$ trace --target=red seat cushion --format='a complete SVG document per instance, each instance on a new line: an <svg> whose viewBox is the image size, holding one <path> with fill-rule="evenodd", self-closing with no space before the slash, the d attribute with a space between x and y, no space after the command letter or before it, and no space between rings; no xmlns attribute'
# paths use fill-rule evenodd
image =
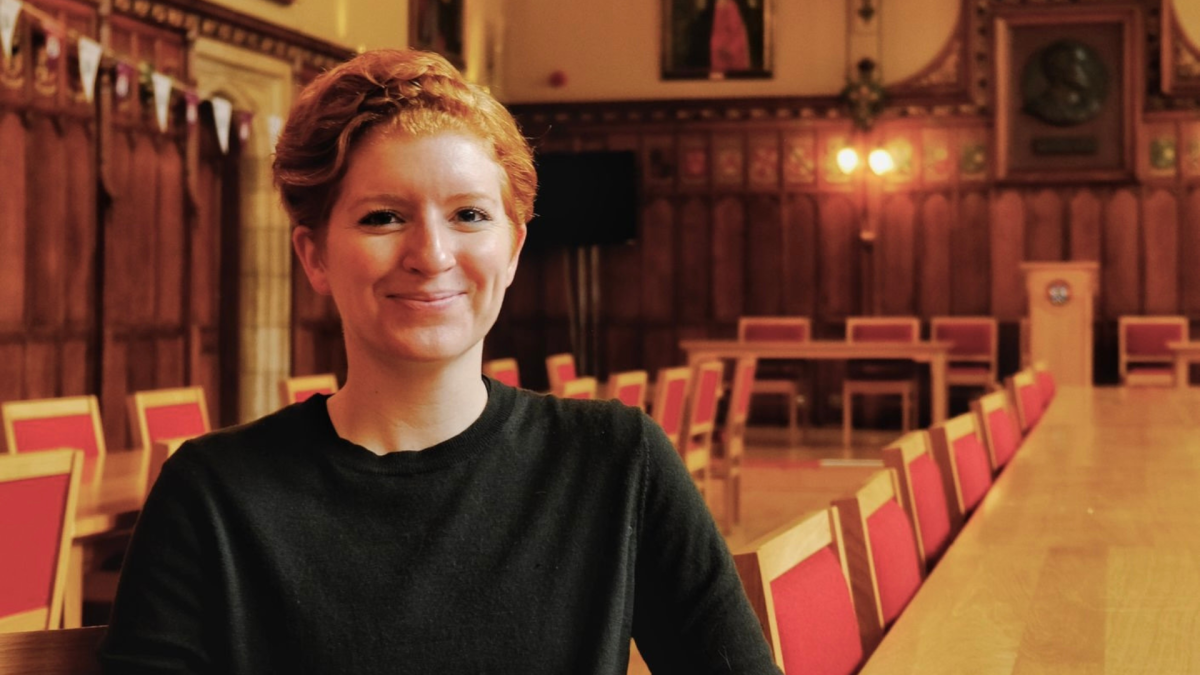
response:
<svg viewBox="0 0 1200 675"><path fill-rule="evenodd" d="M931 456L927 453L919 456L909 464L910 488L918 517L925 557L928 561L938 558L949 540L950 524L948 511L941 473Z"/></svg>
<svg viewBox="0 0 1200 675"><path fill-rule="evenodd" d="M886 502L867 519L867 526L879 591L879 596L885 624L889 624L896 619L914 595L920 584L919 564L914 534L908 517L895 499Z"/></svg>
<svg viewBox="0 0 1200 675"><path fill-rule="evenodd" d="M563 383L576 379L577 375L574 362L568 360L568 362L561 364L556 367L556 373L560 382Z"/></svg>
<svg viewBox="0 0 1200 675"><path fill-rule="evenodd" d="M619 387L617 393L617 399L628 406L634 407L638 407L642 404L644 385L636 383Z"/></svg>
<svg viewBox="0 0 1200 675"><path fill-rule="evenodd" d="M785 672L809 675L848 675L854 672L863 656L854 607L837 556L829 546L822 549L770 582Z"/></svg>
<svg viewBox="0 0 1200 675"><path fill-rule="evenodd" d="M745 325L742 340L747 341L777 341L800 342L809 340L807 325L794 323L750 323Z"/></svg>
<svg viewBox="0 0 1200 675"><path fill-rule="evenodd" d="M987 422L989 429L996 461L998 466L1002 467L1008 463L1018 447L1019 439L1017 428L1011 416L1004 407L993 411L987 415Z"/></svg>
<svg viewBox="0 0 1200 675"><path fill-rule="evenodd" d="M493 372L493 377L500 382L511 387L518 388L520 387L519 380L519 374L517 370L507 369L503 369Z"/></svg>
<svg viewBox="0 0 1200 675"><path fill-rule="evenodd" d="M1131 356L1172 356L1172 352L1167 346L1167 342L1184 341L1183 326L1179 324L1132 324L1125 327L1125 349L1127 354Z"/></svg>
<svg viewBox="0 0 1200 675"><path fill-rule="evenodd" d="M13 430L17 452L23 452L65 448L78 449L83 450L85 458L82 481L86 483L92 480L95 470L95 462L99 454L96 432L91 415L87 414L74 415L45 418L17 420L13 422Z"/></svg>
<svg viewBox="0 0 1200 675"><path fill-rule="evenodd" d="M969 434L953 441L953 446L965 510L973 510L986 494L991 485L991 471L985 449L975 434Z"/></svg>
<svg viewBox="0 0 1200 675"><path fill-rule="evenodd" d="M63 520L70 475L62 474L18 481L0 482L0 539L7 554L0 556L0 617L51 606L53 584L61 541Z"/></svg>
<svg viewBox="0 0 1200 675"><path fill-rule="evenodd" d="M148 444L162 440L181 438L191 438L208 432L199 405L195 403L185 403L181 404L150 407L145 411L149 436Z"/></svg>

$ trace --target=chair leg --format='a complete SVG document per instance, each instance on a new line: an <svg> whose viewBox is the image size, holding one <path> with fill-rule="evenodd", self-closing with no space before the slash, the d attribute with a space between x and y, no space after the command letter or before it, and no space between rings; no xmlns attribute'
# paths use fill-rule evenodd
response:
<svg viewBox="0 0 1200 675"><path fill-rule="evenodd" d="M843 447L849 447L851 442L853 407L852 395L848 389L844 387L842 399L843 411Z"/></svg>
<svg viewBox="0 0 1200 675"><path fill-rule="evenodd" d="M788 413L788 436L790 444L796 444L798 436L798 421L797 408L798 390L793 384L793 389L789 392L785 394Z"/></svg>
<svg viewBox="0 0 1200 675"><path fill-rule="evenodd" d="M912 418L911 414L912 402L910 393L906 391L902 394L902 432L908 432L911 428Z"/></svg>

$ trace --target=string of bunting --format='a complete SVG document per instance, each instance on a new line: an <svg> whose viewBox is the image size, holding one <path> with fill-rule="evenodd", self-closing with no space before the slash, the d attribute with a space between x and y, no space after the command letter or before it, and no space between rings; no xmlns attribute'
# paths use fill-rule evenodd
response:
<svg viewBox="0 0 1200 675"><path fill-rule="evenodd" d="M138 70L129 59L106 48L98 42L63 25L55 18L24 0L0 0L0 45L6 62L12 58L13 39L19 15L23 12L38 22L46 36L45 48L48 68L53 70L65 50L67 40L74 40L77 45L81 82L86 99L90 104L93 100L96 80L102 60L106 58L114 63L113 91L118 100L123 100L133 94L136 86L144 82L151 91L155 105L156 120L160 131L166 132L172 91L180 91L185 101L186 121L189 127L197 123L200 97L195 90L166 74L154 70L149 64L143 63L141 68L142 78L138 77ZM210 98L219 145L223 154L228 152L230 134L235 112L230 101L218 96ZM246 111L236 111L237 131L240 141L248 141L254 113ZM276 114L268 117L268 127L273 146L283 122Z"/></svg>

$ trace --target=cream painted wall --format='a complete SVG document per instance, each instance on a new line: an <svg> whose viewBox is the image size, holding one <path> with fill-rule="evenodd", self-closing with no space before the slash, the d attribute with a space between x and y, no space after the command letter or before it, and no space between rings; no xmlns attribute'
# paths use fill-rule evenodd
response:
<svg viewBox="0 0 1200 675"><path fill-rule="evenodd" d="M775 0L774 77L769 80L712 82L706 81L660 81L659 59L661 0L505 0L502 88L501 95L508 102L564 101L836 94L845 85L847 0ZM961 0L882 0L882 58L885 81L895 81L913 74L928 64L950 37L957 20ZM568 75L566 87L550 87L549 74L560 69Z"/></svg>
<svg viewBox="0 0 1200 675"><path fill-rule="evenodd" d="M225 6L285 27L354 49L367 49L389 47L404 47L407 43L408 17L408 0L295 0L294 4L286 6L267 0L210 0L216 4Z"/></svg>
<svg viewBox="0 0 1200 675"><path fill-rule="evenodd" d="M1200 45L1200 0L1175 0L1175 13L1178 20L1185 33L1194 44Z"/></svg>

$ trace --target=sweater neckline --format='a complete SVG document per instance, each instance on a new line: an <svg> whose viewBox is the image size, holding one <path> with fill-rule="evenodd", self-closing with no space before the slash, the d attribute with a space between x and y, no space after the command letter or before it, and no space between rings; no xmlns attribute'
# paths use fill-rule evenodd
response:
<svg viewBox="0 0 1200 675"><path fill-rule="evenodd" d="M339 436L328 413L327 401L330 395L316 394L301 404L306 409L304 417L313 421L315 436L323 441L316 446L328 448L327 457L336 464L361 472L381 474L412 474L436 471L448 468L478 455L489 447L487 440L494 437L501 424L508 418L515 399L515 390L483 375L483 380L488 392L487 402L480 416L461 433L436 445L417 451L399 451L380 456L366 448Z"/></svg>

